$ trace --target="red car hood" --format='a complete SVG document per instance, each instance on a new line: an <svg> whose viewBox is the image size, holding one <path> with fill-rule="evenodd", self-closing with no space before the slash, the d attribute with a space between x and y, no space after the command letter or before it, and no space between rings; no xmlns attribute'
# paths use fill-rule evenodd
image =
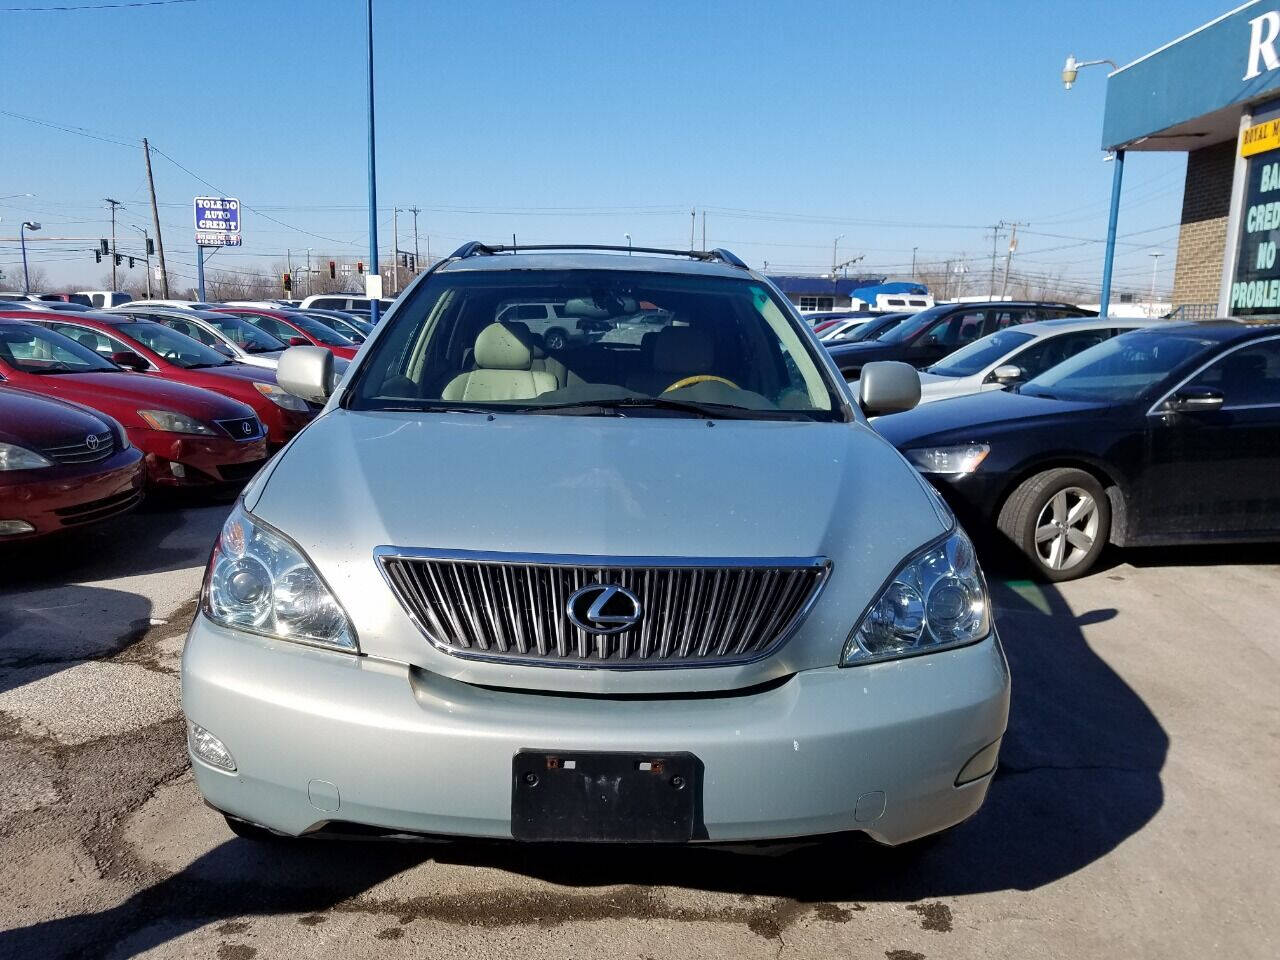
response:
<svg viewBox="0 0 1280 960"><path fill-rule="evenodd" d="M0 441L38 450L50 447L83 442L88 434L101 434L109 429L108 424L90 411L69 403L15 389L0 390Z"/></svg>
<svg viewBox="0 0 1280 960"><path fill-rule="evenodd" d="M255 416L254 410L244 403L205 389L156 378L148 375L122 372L62 374L33 377L22 385L28 389L73 401L101 410L118 419L127 426L144 426L137 414L138 409L162 409L181 413L205 422Z"/></svg>

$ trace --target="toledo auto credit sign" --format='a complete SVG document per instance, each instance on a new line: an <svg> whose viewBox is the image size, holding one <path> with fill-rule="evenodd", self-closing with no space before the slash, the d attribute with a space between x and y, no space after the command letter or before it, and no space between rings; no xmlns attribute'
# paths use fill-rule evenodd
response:
<svg viewBox="0 0 1280 960"><path fill-rule="evenodd" d="M194 202L194 212L196 236L197 246L241 246L240 203L238 199L218 197L195 197Z"/></svg>

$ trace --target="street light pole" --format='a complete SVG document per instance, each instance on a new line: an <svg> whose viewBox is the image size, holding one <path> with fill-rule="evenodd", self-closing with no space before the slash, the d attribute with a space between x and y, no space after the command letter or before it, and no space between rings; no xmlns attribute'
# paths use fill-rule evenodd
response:
<svg viewBox="0 0 1280 960"><path fill-rule="evenodd" d="M23 293L26 294L30 292L28 265L25 243L25 230L38 231L41 227L40 222L28 221L24 221L20 226L20 243L22 254L24 282Z"/></svg>
<svg viewBox="0 0 1280 960"><path fill-rule="evenodd" d="M132 228L136 230L142 234L144 238L144 257L146 269L146 290L147 298L151 300L152 294L151 267L150 263L149 242L149 237L147 231L143 228L132 225Z"/></svg>
<svg viewBox="0 0 1280 960"><path fill-rule="evenodd" d="M370 258L369 277L381 277L378 258L376 178L374 57L373 20L373 0L366 0L367 12L367 80L368 102L368 203ZM379 320L379 298L370 297L370 320L375 327Z"/></svg>
<svg viewBox="0 0 1280 960"><path fill-rule="evenodd" d="M112 230L111 238L112 272L112 291L118 289L117 278L117 272L116 257L117 253L116 244L116 211L118 207L123 206L122 202L109 198L104 198L111 208Z"/></svg>
<svg viewBox="0 0 1280 960"><path fill-rule="evenodd" d="M1154 304L1156 295L1156 291L1158 267L1158 260L1164 254L1161 252L1152 252L1148 255L1152 256L1153 268L1150 296L1151 303Z"/></svg>

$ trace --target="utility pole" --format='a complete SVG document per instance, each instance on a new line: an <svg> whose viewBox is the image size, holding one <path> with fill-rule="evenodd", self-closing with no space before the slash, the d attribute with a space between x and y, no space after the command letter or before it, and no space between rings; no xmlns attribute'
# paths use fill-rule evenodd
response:
<svg viewBox="0 0 1280 960"><path fill-rule="evenodd" d="M914 281L916 277L916 256L918 247L912 247L912 256L911 279Z"/></svg>
<svg viewBox="0 0 1280 960"><path fill-rule="evenodd" d="M393 206L393 253L392 282L393 294L398 295L399 291L398 269L400 260L400 253L398 245L398 213L401 209Z"/></svg>
<svg viewBox="0 0 1280 960"><path fill-rule="evenodd" d="M418 215L420 210L416 205L408 210L413 214L414 228L414 274L416 275L420 270L418 227Z"/></svg>
<svg viewBox="0 0 1280 960"><path fill-rule="evenodd" d="M690 251L695 250L696 208L691 208L690 214L691 216L691 223L689 247Z"/></svg>
<svg viewBox="0 0 1280 960"><path fill-rule="evenodd" d="M991 227L992 237L992 247L990 271L989 292L989 297L994 298L995 294L995 279L998 239L1000 235L1000 230L1004 228L1005 222L1002 220Z"/></svg>
<svg viewBox="0 0 1280 960"><path fill-rule="evenodd" d="M103 198L111 207L112 226L111 239L112 273L112 290L117 290L116 239L116 209L124 205L120 202L110 198Z"/></svg>
<svg viewBox="0 0 1280 960"><path fill-rule="evenodd" d="M706 239L706 212L704 208L702 212L702 248L705 252L707 248Z"/></svg>
<svg viewBox="0 0 1280 960"><path fill-rule="evenodd" d="M1011 225L1011 231L1010 240L1004 267L1004 271L1000 293L1000 300L1003 300L1006 295L1010 273L1012 256L1017 247L1016 234L1018 226L1023 224L1015 223Z"/></svg>
<svg viewBox="0 0 1280 960"><path fill-rule="evenodd" d="M148 140L143 138L143 144L145 163L153 217L153 222L156 233L156 244L161 274L161 285L163 297L168 299L170 295L168 278L160 223L158 215L158 207L152 172Z"/></svg>

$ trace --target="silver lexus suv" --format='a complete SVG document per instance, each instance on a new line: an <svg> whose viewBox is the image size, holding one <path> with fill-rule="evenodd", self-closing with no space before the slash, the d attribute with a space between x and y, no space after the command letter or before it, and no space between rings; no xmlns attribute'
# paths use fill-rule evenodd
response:
<svg viewBox="0 0 1280 960"><path fill-rule="evenodd" d="M563 247L507 249L471 243L413 283L337 383L328 351L300 346L283 353L277 375L284 388L326 407L248 486L217 539L183 660L183 702L195 775L206 799L243 836L352 830L563 841L752 841L857 831L894 845L953 826L978 811L990 784L1008 714L1009 675L972 545L938 497L864 418L911 407L920 397L917 374L901 363L867 364L856 402L823 349L777 289L731 254ZM519 321L497 322L510 304L559 303L569 317L598 323L644 314L651 322L619 324L607 338L552 349Z"/></svg>

